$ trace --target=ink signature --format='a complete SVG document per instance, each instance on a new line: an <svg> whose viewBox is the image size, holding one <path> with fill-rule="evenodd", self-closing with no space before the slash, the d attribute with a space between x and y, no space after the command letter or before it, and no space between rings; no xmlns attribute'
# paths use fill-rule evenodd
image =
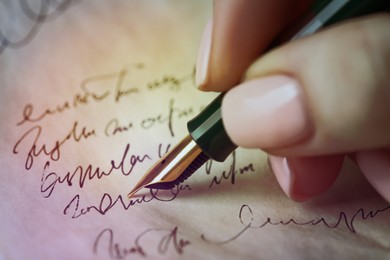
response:
<svg viewBox="0 0 390 260"><path fill-rule="evenodd" d="M166 254L170 250L174 250L177 254L182 255L185 248L192 243L189 240L180 238L178 234L178 227L174 227L173 229L153 228L145 230L134 239L133 245L128 246L128 242L125 246L119 242L116 242L114 236L114 230L107 228L101 231L96 238L93 245L93 253L97 255L105 249L111 259L123 259L132 255L138 255L143 257L147 257L150 251L154 251L161 255ZM159 238L156 245L150 244L151 236ZM146 242L147 242L147 247L145 247ZM104 240L106 237L106 243ZM145 241L148 237L148 241Z"/></svg>
<svg viewBox="0 0 390 260"><path fill-rule="evenodd" d="M235 240L242 235L249 229L260 229L264 227L269 225L276 226L281 225L314 226L323 225L330 229L334 229L338 228L342 225L345 225L348 230L353 233L357 233L356 229L354 225L355 220L359 217L363 220L365 220L369 218L373 218L379 214L384 212L390 210L390 206L387 206L380 209L370 211L364 210L362 207L358 210L351 216L344 212L340 212L337 222L332 223L324 217L321 217L317 219L305 220L297 220L293 218L286 220L273 220L268 217L262 224L258 225L254 225L255 220L255 216L252 210L249 205L242 205L239 212L239 219L244 228L231 238L221 241L213 241L208 238L203 233L201 236L202 240L209 243L221 245L229 243Z"/></svg>

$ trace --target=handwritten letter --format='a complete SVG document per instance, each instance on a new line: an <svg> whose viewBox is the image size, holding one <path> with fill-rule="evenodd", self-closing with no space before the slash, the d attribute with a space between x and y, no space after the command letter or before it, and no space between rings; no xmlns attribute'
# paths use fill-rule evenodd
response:
<svg viewBox="0 0 390 260"><path fill-rule="evenodd" d="M151 165L187 134L186 123L217 95L198 91L194 87L194 69L198 45L203 28L211 14L211 4L207 1L84 1L80 0L40 1L13 1L0 1L0 220L0 259L247 259L358 258L384 259L390 255L390 207L375 192L352 163L347 162L339 179L328 193L305 203L294 203L283 194L266 162L266 156L263 152L238 149L223 163L209 161L190 178L172 190L162 191L146 189L130 200L126 195Z"/></svg>

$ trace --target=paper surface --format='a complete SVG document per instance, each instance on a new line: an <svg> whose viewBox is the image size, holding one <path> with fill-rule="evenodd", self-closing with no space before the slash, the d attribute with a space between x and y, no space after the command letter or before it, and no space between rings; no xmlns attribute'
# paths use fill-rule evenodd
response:
<svg viewBox="0 0 390 260"><path fill-rule="evenodd" d="M352 163L346 163L342 174L328 193L306 203L296 203L286 198L266 164L266 156L263 152L238 149L223 163L209 162L180 186L169 191L144 190L130 201L126 195L151 165L173 145L186 135L186 123L214 98L215 94L198 92L192 83L197 50L202 31L211 14L211 2L205 1L22 1L0 1L0 104L0 178L0 259L298 259L390 259L390 207L369 185Z"/></svg>

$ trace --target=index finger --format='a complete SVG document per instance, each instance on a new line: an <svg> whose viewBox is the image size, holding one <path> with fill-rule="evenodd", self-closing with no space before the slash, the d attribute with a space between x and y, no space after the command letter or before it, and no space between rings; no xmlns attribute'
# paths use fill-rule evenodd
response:
<svg viewBox="0 0 390 260"><path fill-rule="evenodd" d="M213 91L226 91L238 83L246 70L253 61L261 55L270 43L283 28L290 23L308 7L310 0L291 1L287 0L262 1L258 0L214 0L213 19L206 28L203 36L198 58L196 79L198 88L202 90Z"/></svg>

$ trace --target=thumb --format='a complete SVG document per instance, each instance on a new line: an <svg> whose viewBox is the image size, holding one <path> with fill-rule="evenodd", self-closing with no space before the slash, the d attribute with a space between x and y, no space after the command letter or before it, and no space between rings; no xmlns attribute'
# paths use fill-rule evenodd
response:
<svg viewBox="0 0 390 260"><path fill-rule="evenodd" d="M332 154L390 146L390 33L389 29L390 19L389 14L381 14L352 21L290 43L265 55L254 63L247 72L244 82L226 93L222 105L222 116L226 130L232 141L241 146L261 148L272 154L284 156L308 156Z"/></svg>

